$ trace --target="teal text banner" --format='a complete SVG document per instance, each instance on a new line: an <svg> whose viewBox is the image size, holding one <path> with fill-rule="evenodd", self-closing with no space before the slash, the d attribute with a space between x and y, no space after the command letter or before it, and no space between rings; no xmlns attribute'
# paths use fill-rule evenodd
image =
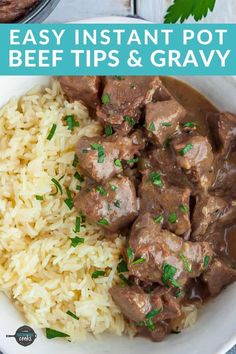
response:
<svg viewBox="0 0 236 354"><path fill-rule="evenodd" d="M127 24L89 24L43 25L0 25L0 75L236 75L236 25L227 25L223 24L205 25L201 24L189 25Z"/></svg>

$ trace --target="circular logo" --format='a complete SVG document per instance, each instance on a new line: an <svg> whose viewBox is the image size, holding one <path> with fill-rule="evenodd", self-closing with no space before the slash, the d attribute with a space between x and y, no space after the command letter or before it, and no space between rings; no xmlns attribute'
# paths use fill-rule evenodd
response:
<svg viewBox="0 0 236 354"><path fill-rule="evenodd" d="M31 345L34 341L36 339L37 335L31 327L25 325L17 329L15 335L7 335L8 339L9 337L13 337L16 339L17 343L25 347Z"/></svg>

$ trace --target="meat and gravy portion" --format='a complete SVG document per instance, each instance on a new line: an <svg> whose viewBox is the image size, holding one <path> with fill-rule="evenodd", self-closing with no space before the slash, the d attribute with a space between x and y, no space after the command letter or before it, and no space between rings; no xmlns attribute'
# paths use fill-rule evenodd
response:
<svg viewBox="0 0 236 354"><path fill-rule="evenodd" d="M0 23L6 23L13 22L20 18L21 17L33 6L41 0L0 0Z"/></svg>
<svg viewBox="0 0 236 354"><path fill-rule="evenodd" d="M126 319L135 325L139 334L148 336L155 341L161 341L176 328L176 323L185 317L184 309L190 305L199 308L205 302L220 293L223 288L236 280L236 138L236 116L232 113L220 112L202 95L184 83L173 78L147 77L96 77L60 77L61 86L70 101L79 100L87 106L93 118L99 121L103 127L104 135L92 137L83 136L78 140L76 151L80 170L83 174L85 180L75 199L75 205L79 213L103 229L108 238L112 238L116 233L123 235L127 241L117 270L122 282L110 289L111 296L123 313Z"/></svg>

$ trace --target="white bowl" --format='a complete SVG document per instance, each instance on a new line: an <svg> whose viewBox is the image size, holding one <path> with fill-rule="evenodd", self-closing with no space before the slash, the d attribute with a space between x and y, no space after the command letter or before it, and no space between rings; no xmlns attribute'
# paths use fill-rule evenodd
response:
<svg viewBox="0 0 236 354"><path fill-rule="evenodd" d="M136 338L132 340L124 336L120 337L105 335L98 340L91 337L85 342L76 344L67 342L62 340L48 340L40 330L36 330L37 338L32 346L26 348L19 346L13 338L6 338L6 334L14 334L17 328L25 324L25 320L17 311L4 295L0 295L0 349L5 354L18 354L22 353L39 354L126 354L152 354L156 353L161 354L223 354L233 346L236 342L236 334L235 330L236 320L236 308L235 304L236 290L236 284L233 284L223 291L220 295L205 306L200 312L198 320L195 326L182 332L181 334L169 336L166 340L161 343L154 343L146 339L140 338ZM183 77L182 80L186 81L201 91L221 109L236 112L236 79L232 77ZM45 77L0 77L0 106L7 102L10 97L21 95L34 86L47 84L49 78ZM96 22L130 22L129 18L105 18L100 21L95 18Z"/></svg>

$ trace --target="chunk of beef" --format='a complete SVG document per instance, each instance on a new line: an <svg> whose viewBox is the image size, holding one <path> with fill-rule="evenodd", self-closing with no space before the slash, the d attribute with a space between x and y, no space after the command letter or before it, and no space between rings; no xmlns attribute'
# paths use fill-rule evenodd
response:
<svg viewBox="0 0 236 354"><path fill-rule="evenodd" d="M61 85L62 89L68 97L70 101L80 101L87 107L91 109L95 109L99 102L99 93L101 82L101 78L97 76L63 76L58 78Z"/></svg>
<svg viewBox="0 0 236 354"><path fill-rule="evenodd" d="M157 282L166 285L172 285L176 286L176 281L181 285L185 284L188 278L194 278L200 275L204 269L204 262L205 256L212 257L213 252L207 242L184 242L183 239L168 231L161 228L160 224L156 224L150 214L145 214L138 217L132 227L129 241L129 245L133 252L133 258L129 257L128 263L129 273L145 281ZM170 278L166 279L168 271L173 272ZM135 261L140 259L143 261Z"/></svg>
<svg viewBox="0 0 236 354"><path fill-rule="evenodd" d="M209 114L207 117L208 125L209 123L210 132L212 135L213 142L216 148L221 154L226 155L230 150L233 144L235 147L236 141L236 115L229 113L225 112L221 112L223 113Z"/></svg>
<svg viewBox="0 0 236 354"><path fill-rule="evenodd" d="M135 76L134 77L128 76L123 77L107 77L105 83L102 99L102 106L97 108L97 115L104 125L110 124L114 129L122 134L124 134L131 130L134 124L139 121L141 112L140 109L147 103L151 102L156 91L161 86L161 82L158 77L150 76L145 77Z"/></svg>
<svg viewBox="0 0 236 354"><path fill-rule="evenodd" d="M159 217L161 223L163 223L164 227L178 235L183 235L189 233L191 227L189 217L189 200L191 191L188 187L180 188L170 184L157 172L152 171L143 176L142 182L139 187L140 209L142 213L147 212L151 213L153 217ZM159 175L161 179L157 179Z"/></svg>
<svg viewBox="0 0 236 354"><path fill-rule="evenodd" d="M201 196L197 199L192 219L192 231L191 239L197 241L201 241L203 237L207 230L208 226L216 221L227 211L229 207L229 203L228 203L223 199L219 197L206 194Z"/></svg>
<svg viewBox="0 0 236 354"><path fill-rule="evenodd" d="M210 293L212 296L216 296L224 287L236 281L236 270L229 267L220 260L219 259L215 259L210 266L208 270L204 273L203 278L207 285Z"/></svg>
<svg viewBox="0 0 236 354"><path fill-rule="evenodd" d="M38 2L40 1L38 0L1 0L0 3L0 23L5 23L14 21L24 15L27 10Z"/></svg>
<svg viewBox="0 0 236 354"><path fill-rule="evenodd" d="M206 190L211 186L213 177L213 155L211 145L206 137L198 136L180 136L182 137L173 140L172 146L176 155L177 165L182 168L189 178L196 186Z"/></svg>
<svg viewBox="0 0 236 354"><path fill-rule="evenodd" d="M152 103L147 104L146 109L145 121L146 128L148 132L148 136L152 139L155 144L159 145L163 145L167 139L175 133L179 126L179 124L186 115L186 111L176 100L172 99L172 100L163 101Z"/></svg>
<svg viewBox="0 0 236 354"><path fill-rule="evenodd" d="M137 286L124 287L114 286L110 291L114 301L121 309L126 318L137 323L139 332L148 336L151 336L153 340L158 341L162 340L170 331L170 329L168 321L175 318L179 317L181 314L180 306L178 300L165 289L163 288L159 288L150 294L144 292L141 287ZM157 310L156 315L150 317L150 314L155 312Z"/></svg>
<svg viewBox="0 0 236 354"><path fill-rule="evenodd" d="M112 232L116 232L132 223L137 216L137 203L135 187L131 181L126 177L117 177L112 179L102 186L100 185L93 186L89 189L86 185L80 192L75 199L75 205L79 212L85 215L90 221L99 225Z"/></svg>
<svg viewBox="0 0 236 354"><path fill-rule="evenodd" d="M144 148L144 141L142 138L138 138L138 132L129 137L120 137L116 136L106 137L83 137L79 139L76 150L80 165L85 175L95 180L95 181L104 183L106 180L123 171L122 164L122 160L129 160L136 154L138 154L140 149Z"/></svg>

